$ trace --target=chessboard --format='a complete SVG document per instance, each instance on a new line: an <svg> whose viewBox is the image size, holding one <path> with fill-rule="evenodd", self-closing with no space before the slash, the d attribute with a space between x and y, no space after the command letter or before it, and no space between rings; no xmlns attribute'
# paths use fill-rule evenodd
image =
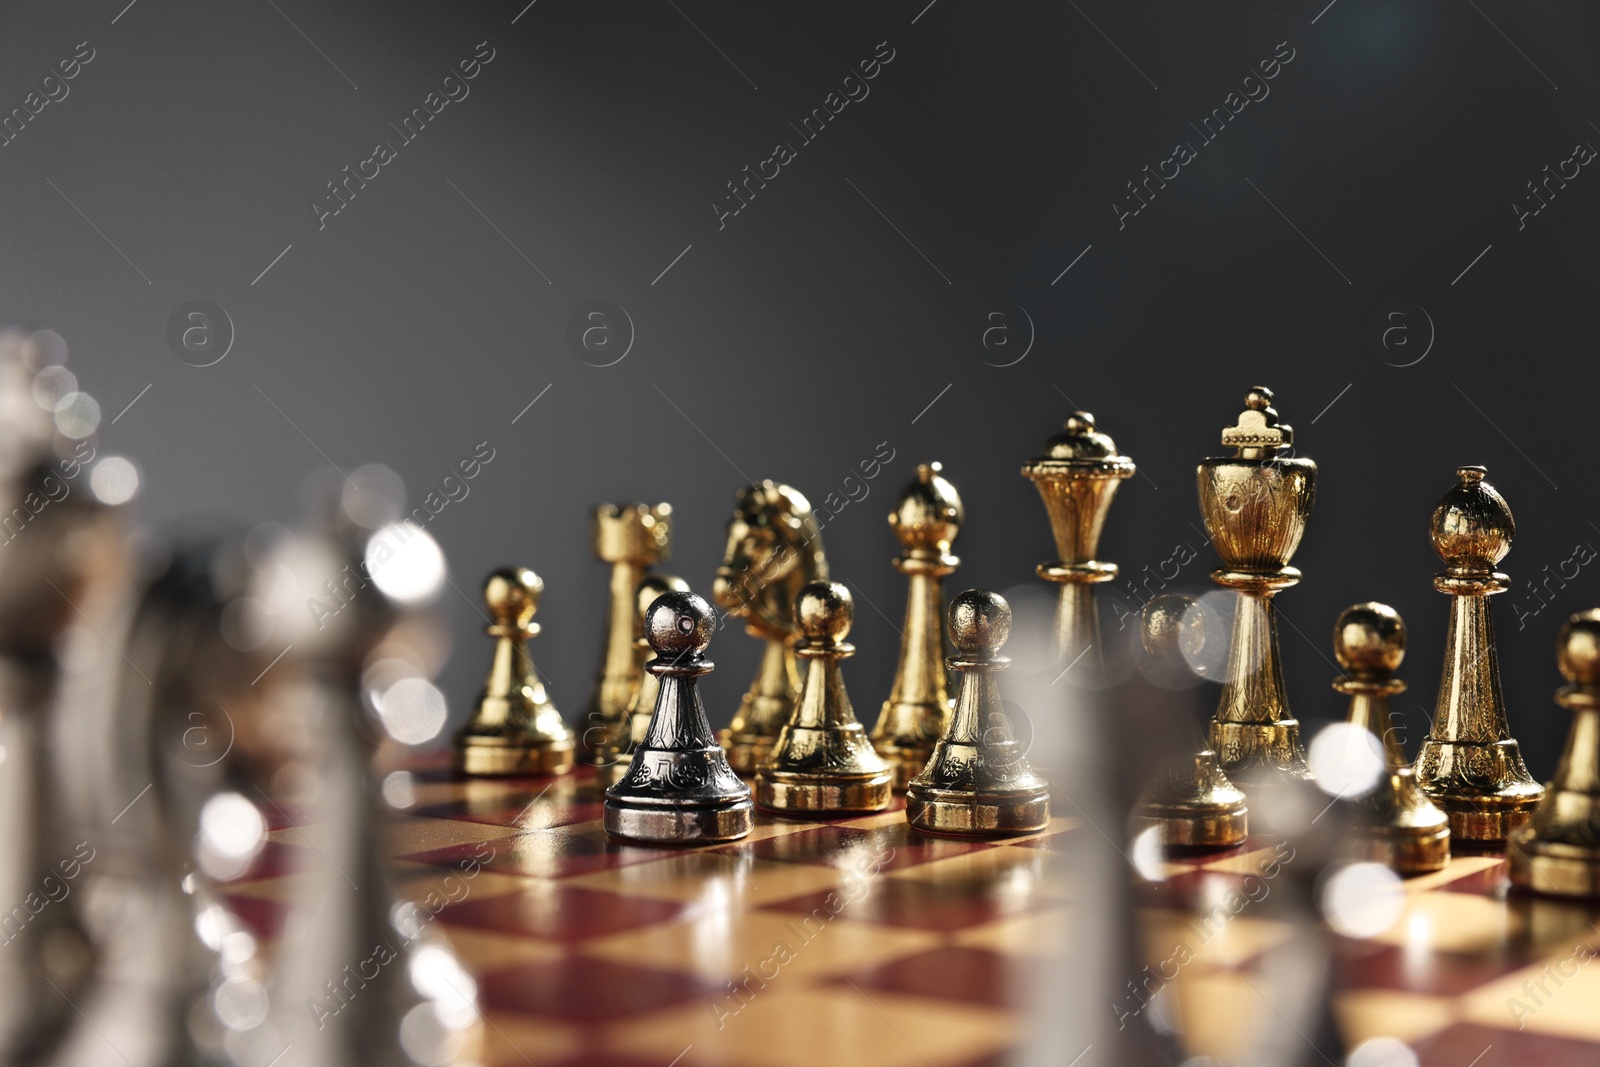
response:
<svg viewBox="0 0 1600 1067"><path fill-rule="evenodd" d="M661 848L608 839L601 825L602 790L589 768L558 778L462 779L442 756L408 764L385 780L385 795L402 810L388 830L396 887L441 928L478 985L482 1043L468 1062L493 1067L814 1067L819 1064L883 1067L996 1067L1014 1062L1029 1038L1038 975L1066 945L1072 881L1065 860L1072 835L1094 831L1060 816L1042 833L994 841L924 836L909 829L900 799L885 813L820 821L791 821L760 814L749 838L716 846ZM1600 1063L1600 968L1587 968L1600 942L1599 912L1571 903L1508 894L1503 855L1459 855L1441 872L1408 880L1398 918L1379 934L1335 938L1335 1013L1350 1049L1379 1036L1405 1042L1428 1067L1557 1067ZM1258 961L1297 932L1283 922L1250 914L1281 845L1255 837L1233 850L1166 862L1155 882L1139 880L1140 924L1147 961L1159 969L1184 945L1166 1013L1191 1055L1232 1058L1257 1014L1274 1010ZM318 827L269 807L269 841L251 869L224 887L227 903L269 945L281 929L289 880L319 862Z"/></svg>

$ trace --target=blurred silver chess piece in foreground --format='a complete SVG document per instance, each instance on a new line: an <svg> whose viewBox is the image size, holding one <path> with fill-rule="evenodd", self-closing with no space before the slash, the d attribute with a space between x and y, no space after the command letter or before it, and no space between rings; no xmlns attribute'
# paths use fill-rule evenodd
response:
<svg viewBox="0 0 1600 1067"><path fill-rule="evenodd" d="M99 407L65 367L65 342L50 330L26 336L5 330L0 333L0 710L0 958L0 1062L18 1065L42 1063L56 1054L74 1031L93 1024L78 1009L96 969L96 950L84 912L86 894L71 890L96 851L74 824L86 816L105 753L92 745L92 723L77 703L62 700L63 649L107 619L124 583L126 519L115 503L132 497L93 468ZM114 467L134 469L119 457Z"/></svg>
<svg viewBox="0 0 1600 1067"><path fill-rule="evenodd" d="M386 468L361 468L350 478L325 478L316 488L312 513L297 529L277 541L262 560L255 595L267 613L265 651L283 650L267 674L276 736L299 740L275 774L267 805L315 842L317 861L295 887L269 987L270 1006L263 1024L236 1034L230 1050L245 1063L266 1063L290 1047L296 1067L342 1067L354 1063L442 1064L470 1051L480 1028L475 985L433 926L425 924L390 887L381 833L388 810L373 768L376 739L384 733L407 745L431 741L445 725L444 697L428 680L443 656L430 617L418 609L434 599L447 578L438 544L421 528L401 520L404 489Z"/></svg>

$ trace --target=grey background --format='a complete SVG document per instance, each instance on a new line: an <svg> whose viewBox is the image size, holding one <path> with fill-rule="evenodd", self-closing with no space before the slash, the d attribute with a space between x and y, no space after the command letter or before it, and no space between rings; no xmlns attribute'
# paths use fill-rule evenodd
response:
<svg viewBox="0 0 1600 1067"><path fill-rule="evenodd" d="M1497 613L1511 719L1536 777L1549 777L1567 718L1551 704L1554 632L1565 615L1600 600L1590 566L1520 628L1512 604L1537 608L1526 582L1555 572L1579 542L1600 545L1588 455L1594 398L1592 233L1600 214L1600 180L1585 169L1521 230L1512 203L1581 141L1600 145L1599 12L1582 4L1432 3L888 3L756 7L703 0L623 5L552 0L463 4L103 1L10 3L0 13L0 110L9 111L85 39L96 57L0 156L3 317L64 334L74 368L105 409L100 447L136 458L144 474L143 517L167 528L201 514L292 521L301 478L320 462L389 464L419 499L485 440L496 458L432 524L464 596L445 593L458 648L441 678L458 720L475 694L488 653L471 599L490 566L525 562L548 580L536 657L569 719L579 716L597 665L606 574L590 556L587 512L598 500L667 499L678 509L674 570L708 593L734 489L747 477L787 480L819 502L887 441L896 458L824 531L833 570L861 591L849 683L864 719L887 694L904 595L885 513L919 460L941 459L969 509L952 587L1024 587L1053 551L1041 506L1018 470L1075 407L1089 408L1142 470L1116 500L1101 552L1136 579L1186 541L1198 554L1170 586L1201 592L1214 559L1198 534L1193 472L1254 382L1269 384L1321 471L1318 506L1298 557L1306 581L1281 597L1285 670L1296 711L1311 722L1339 715L1327 645L1335 613L1361 598L1392 602L1411 625L1409 745L1424 731L1442 653L1446 600L1431 590L1427 514L1460 463L1485 463L1520 520ZM496 57L396 160L320 231L308 204L485 40ZM885 40L895 59L723 229L712 204ZM1146 164L1153 167L1285 40L1295 59L1121 230L1111 206ZM164 342L168 314L191 298L221 304L238 331L228 358L201 369L178 360ZM572 310L597 298L625 307L637 333L626 360L605 369L581 361L564 339ZM705 691L714 719L725 722L754 668L757 644L731 628L717 638Z"/></svg>

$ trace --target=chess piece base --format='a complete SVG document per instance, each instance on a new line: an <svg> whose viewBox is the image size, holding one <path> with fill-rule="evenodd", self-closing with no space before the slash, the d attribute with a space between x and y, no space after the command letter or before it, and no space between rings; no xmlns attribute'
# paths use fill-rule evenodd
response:
<svg viewBox="0 0 1600 1067"><path fill-rule="evenodd" d="M958 835L1003 835L1029 833L1046 828L1049 821L1048 788L1014 793L980 793L913 787L907 792L906 803L907 821L916 830L927 833Z"/></svg>
<svg viewBox="0 0 1600 1067"><path fill-rule="evenodd" d="M738 776L746 778L755 777L758 767L769 757L777 737L742 732L736 734L726 729L719 732L719 739L726 752L729 765Z"/></svg>
<svg viewBox="0 0 1600 1067"><path fill-rule="evenodd" d="M454 746L454 767L457 772L473 776L554 776L568 773L574 766L574 741L569 737L549 744L531 745L490 737L456 738Z"/></svg>
<svg viewBox="0 0 1600 1067"><path fill-rule="evenodd" d="M891 787L894 792L905 792L913 779L925 768L933 753L934 743L930 740L926 745L913 746L902 743L882 742L875 743L875 750L889 765L892 778Z"/></svg>
<svg viewBox="0 0 1600 1067"><path fill-rule="evenodd" d="M682 844L689 845L734 840L748 835L753 828L753 804L746 797L729 803L696 807L647 805L608 798L604 807L604 827L607 833L620 837L657 844Z"/></svg>
<svg viewBox="0 0 1600 1067"><path fill-rule="evenodd" d="M1532 833L1512 835L1509 852L1510 879L1513 885L1521 890L1547 896L1579 898L1600 898L1600 856L1588 849L1580 849L1570 845L1542 844L1532 840Z"/></svg>
<svg viewBox="0 0 1600 1067"><path fill-rule="evenodd" d="M1248 835L1248 808L1242 803L1236 806L1208 809L1179 806L1143 806L1135 818L1138 826L1159 827L1163 845L1167 847L1209 850L1230 848L1242 843Z"/></svg>
<svg viewBox="0 0 1600 1067"><path fill-rule="evenodd" d="M827 776L763 771L757 777L755 796L757 806L765 810L783 813L877 812L887 808L892 798L893 772L887 771L869 777L848 779Z"/></svg>
<svg viewBox="0 0 1600 1067"><path fill-rule="evenodd" d="M1511 832L1526 822L1544 793L1543 787L1532 780L1524 765L1515 739L1486 743L1453 742L1430 739L1423 742L1414 773L1425 794L1448 815L1452 836L1461 840L1486 843L1504 841Z"/></svg>
<svg viewBox="0 0 1600 1067"><path fill-rule="evenodd" d="M1520 806L1501 809L1485 809L1477 806L1471 798L1457 799L1435 795L1429 796L1439 808L1444 810L1449 820L1451 836L1462 841L1483 844L1491 844L1505 841L1512 832L1527 822L1531 814L1533 802Z"/></svg>
<svg viewBox="0 0 1600 1067"><path fill-rule="evenodd" d="M1429 873L1443 869L1449 861L1451 830L1446 826L1424 833L1398 833L1372 829L1363 831L1363 859L1386 865L1401 875L1415 875Z"/></svg>
<svg viewBox="0 0 1600 1067"><path fill-rule="evenodd" d="M1170 848L1209 850L1232 847L1242 842L1248 834L1248 810L1245 794L1233 785L1221 770L1215 752L1203 748L1177 773L1161 778L1153 792L1135 810L1134 820L1139 826L1159 826L1163 845Z"/></svg>

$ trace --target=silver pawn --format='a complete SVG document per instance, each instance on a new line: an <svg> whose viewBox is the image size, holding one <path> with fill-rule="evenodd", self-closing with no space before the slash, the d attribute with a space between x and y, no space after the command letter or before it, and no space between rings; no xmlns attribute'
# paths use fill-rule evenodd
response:
<svg viewBox="0 0 1600 1067"><path fill-rule="evenodd" d="M644 667L659 679L659 690L645 742L636 748L625 776L606 791L603 822L608 833L637 840L672 844L730 840L746 836L753 827L752 790L734 774L707 718L697 690L697 678L715 667L703 654L710 642L714 616L710 605L697 594L670 591L657 598L646 613L645 636L657 656Z"/></svg>

